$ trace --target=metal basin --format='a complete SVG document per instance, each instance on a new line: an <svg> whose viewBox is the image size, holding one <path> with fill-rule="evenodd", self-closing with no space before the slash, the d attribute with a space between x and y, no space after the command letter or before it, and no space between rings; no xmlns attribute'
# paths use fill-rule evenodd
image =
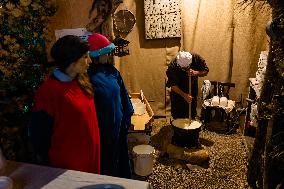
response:
<svg viewBox="0 0 284 189"><path fill-rule="evenodd" d="M193 148L197 148L199 145L199 133L201 130L201 123L197 121L191 121L188 119L176 119L171 121L171 124L173 128L174 132L174 134L172 138L172 144L182 147Z"/></svg>

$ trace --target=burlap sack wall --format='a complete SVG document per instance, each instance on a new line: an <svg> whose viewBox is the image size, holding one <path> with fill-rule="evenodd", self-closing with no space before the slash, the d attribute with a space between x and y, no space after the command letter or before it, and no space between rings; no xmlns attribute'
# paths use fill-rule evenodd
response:
<svg viewBox="0 0 284 189"><path fill-rule="evenodd" d="M55 15L51 20L50 22L50 26L52 30L68 29L85 27L87 23L89 23L90 19L88 17L88 13L93 1L94 0L75 1L77 0L57 0L58 9ZM47 44L47 49L49 53L51 47L55 40L55 35L52 37L54 37L52 41Z"/></svg>
<svg viewBox="0 0 284 189"><path fill-rule="evenodd" d="M245 94L244 98L248 97L247 96L249 85L248 78L255 77L255 73L257 69L257 65L259 57L260 52L269 49L269 38L266 34L265 29L267 23L271 18L271 10L267 7L262 7L262 3L258 3L255 7L249 7L244 11L242 11L243 7L241 7L237 4L234 5L234 17L235 29L233 41L233 55L232 74L231 81L237 84L236 89L232 91L233 97L235 97L241 93Z"/></svg>
<svg viewBox="0 0 284 189"><path fill-rule="evenodd" d="M193 51L201 55L206 60L210 70L208 76L200 79L201 83L203 79L216 80L226 82L230 81L236 83L236 89L232 90L231 98L236 99L241 93L245 99L248 89L248 77L254 77L260 51L267 49L267 38L265 32L265 26L270 17L270 12L268 8L262 11L257 7L247 7L244 11L235 0L182 0L182 14L183 34L183 38L162 39L146 40L144 34L144 0L124 0L124 3L119 6L118 9L127 9L133 12L136 17L137 22L133 29L125 38L131 42L129 46L130 51L130 55L122 58L116 58L117 66L121 72L127 87L130 93L138 92L142 89L146 97L150 102L156 115L163 115L165 112L165 71L169 62L175 55L179 49ZM72 0L58 0L59 6L58 12L52 21L52 27L56 29L84 27L89 21L88 12L93 0L80 1Z"/></svg>
<svg viewBox="0 0 284 189"><path fill-rule="evenodd" d="M146 97L150 102L151 106L155 113L155 115L163 115L165 111L165 81L166 77L165 73L167 66L167 62L169 62L179 49L180 43L180 38L146 40L144 35L145 31L144 26L145 25L144 18L144 0L124 0L124 4L119 6L118 9L124 9L126 8L133 12L136 17L137 22L135 26L132 31L126 37L127 40L131 42L129 46L130 50L130 55L120 58L120 70L123 76L125 82L130 92L138 92L141 90L143 91Z"/></svg>
<svg viewBox="0 0 284 189"><path fill-rule="evenodd" d="M249 86L248 77L255 77L255 73L260 52L264 50L268 50L268 38L265 33L265 27L271 15L270 10L267 6L263 7L263 4L255 4L255 6L241 6L240 1L229 0L217 0L213 1L205 0L183 0L183 7L183 45L185 50L196 52L202 56L206 61L210 69L208 76L199 79L199 83L206 79L224 82L232 82L236 84L236 88L230 91L230 97L234 100L239 100L241 93L244 100L247 96Z"/></svg>
<svg viewBox="0 0 284 189"><path fill-rule="evenodd" d="M236 83L236 88L231 91L231 98L237 100L242 93L243 98L247 97L249 84L248 77L255 77L255 72L260 51L267 50L268 43L265 31L266 22L270 19L270 11L267 6L264 10L257 3L254 7L249 6L244 10L245 6L241 6L239 2L232 0L216 0L212 1L206 0L182 0L182 14L183 36L181 39L167 39L145 40L144 33L144 22L143 1L139 0L124 0L124 6L131 10L135 14L137 19L137 23L134 30L125 38L131 42L130 47L131 55L121 59L122 63L120 69L130 91L136 92L142 89L145 93L147 98L154 101L152 105L156 115L163 114L165 109L165 87L164 82L166 66L179 49L196 52L202 56L206 61L210 69L208 76L199 79L199 84L205 79Z"/></svg>

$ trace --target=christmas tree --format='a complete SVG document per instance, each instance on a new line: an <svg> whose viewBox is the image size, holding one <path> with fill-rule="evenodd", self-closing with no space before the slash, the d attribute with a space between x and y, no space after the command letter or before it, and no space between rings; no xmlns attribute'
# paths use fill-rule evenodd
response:
<svg viewBox="0 0 284 189"><path fill-rule="evenodd" d="M14 160L23 161L28 160L26 146L26 141L27 131L26 127L33 100L33 92L42 81L46 75L48 66L46 51L46 42L51 39L52 34L48 27L49 19L56 13L56 2L52 0L2 0L0 3L0 75L0 145L6 158Z"/></svg>

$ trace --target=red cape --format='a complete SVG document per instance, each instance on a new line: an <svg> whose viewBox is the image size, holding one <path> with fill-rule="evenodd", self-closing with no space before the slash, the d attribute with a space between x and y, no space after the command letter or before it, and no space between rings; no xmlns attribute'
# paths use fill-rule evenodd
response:
<svg viewBox="0 0 284 189"><path fill-rule="evenodd" d="M35 100L34 112L40 111L42 110L48 113L53 119L53 133L51 139L51 146L49 150L49 163L51 166L82 171L96 173L100 173L100 143L98 123L93 97L86 96L76 81L68 82L62 82L49 77L41 86L36 93Z"/></svg>

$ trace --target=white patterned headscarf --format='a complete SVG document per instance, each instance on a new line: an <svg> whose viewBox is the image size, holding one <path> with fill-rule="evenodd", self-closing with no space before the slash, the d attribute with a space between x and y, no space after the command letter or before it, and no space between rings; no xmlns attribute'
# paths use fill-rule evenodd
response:
<svg viewBox="0 0 284 189"><path fill-rule="evenodd" d="M179 51L176 58L177 64L179 66L182 68L186 68L190 67L190 66L192 62L192 54L188 52L180 51Z"/></svg>

